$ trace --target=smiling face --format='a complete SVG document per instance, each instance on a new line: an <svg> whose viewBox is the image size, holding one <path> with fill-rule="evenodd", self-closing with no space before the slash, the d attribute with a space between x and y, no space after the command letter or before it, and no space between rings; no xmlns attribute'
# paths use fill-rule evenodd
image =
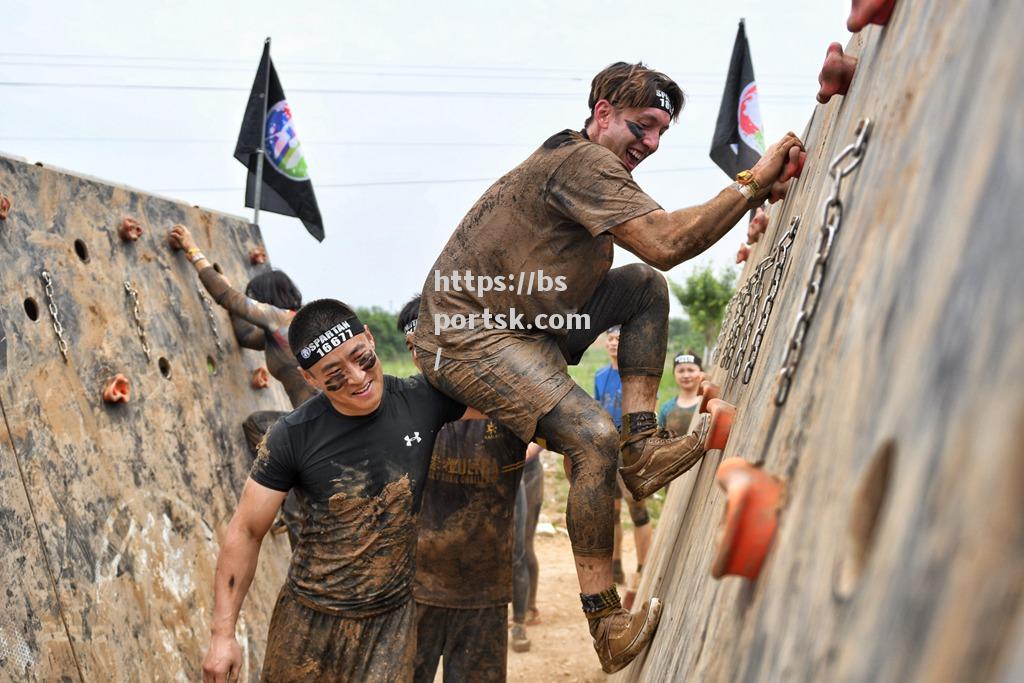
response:
<svg viewBox="0 0 1024 683"><path fill-rule="evenodd" d="M679 388L688 392L696 391L700 382L703 378L703 374L699 366L693 363L679 363L674 366L674 378L676 383Z"/></svg>
<svg viewBox="0 0 1024 683"><path fill-rule="evenodd" d="M594 106L594 118L587 130L591 140L608 148L620 159L628 171L632 172L643 160L656 152L659 147L661 136L667 132L671 118L667 112L655 107L617 109L605 100L601 100Z"/></svg>
<svg viewBox="0 0 1024 683"><path fill-rule="evenodd" d="M346 341L326 355L308 370L300 369L305 380L328 397L335 409L342 414L357 416L372 413L380 404L383 392L383 370L375 352L375 343L368 325L363 332Z"/></svg>

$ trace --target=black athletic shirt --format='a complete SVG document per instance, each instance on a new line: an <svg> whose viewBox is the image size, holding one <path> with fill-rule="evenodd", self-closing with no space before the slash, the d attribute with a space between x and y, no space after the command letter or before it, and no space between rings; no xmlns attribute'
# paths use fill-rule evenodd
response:
<svg viewBox="0 0 1024 683"><path fill-rule="evenodd" d="M458 419L466 408L430 386L421 375L403 380L385 375L382 401L377 410L367 416L349 416L338 413L322 393L276 422L260 445L250 476L258 484L284 492L294 487L306 517L292 560L287 585L300 601L313 609L346 615L365 616L381 613L402 605L411 593L416 537L415 516L420 503L436 435L444 423Z"/></svg>

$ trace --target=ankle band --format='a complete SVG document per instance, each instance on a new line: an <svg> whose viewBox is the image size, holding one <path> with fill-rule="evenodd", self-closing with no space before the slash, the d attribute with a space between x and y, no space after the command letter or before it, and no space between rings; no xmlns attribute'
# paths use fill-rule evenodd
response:
<svg viewBox="0 0 1024 683"><path fill-rule="evenodd" d="M603 612L621 607L620 598L614 585L608 589L596 594L580 594L583 611L588 616L599 612Z"/></svg>
<svg viewBox="0 0 1024 683"><path fill-rule="evenodd" d="M622 437L642 432L657 429L657 419L654 413L649 411L644 411L624 414L622 420Z"/></svg>

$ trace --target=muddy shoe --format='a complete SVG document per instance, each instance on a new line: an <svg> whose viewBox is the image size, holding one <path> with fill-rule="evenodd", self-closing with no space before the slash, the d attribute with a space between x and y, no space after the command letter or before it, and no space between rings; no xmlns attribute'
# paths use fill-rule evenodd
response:
<svg viewBox="0 0 1024 683"><path fill-rule="evenodd" d="M633 459L633 464L620 468L619 472L626 486L637 501L648 497L698 462L705 455L705 445L710 427L710 414L701 414L696 427L689 434L682 436L653 428L625 435L622 443L624 458ZM634 453L627 454L627 448Z"/></svg>
<svg viewBox="0 0 1024 683"><path fill-rule="evenodd" d="M510 641L512 651L521 653L529 651L530 647L530 641L526 634L526 629L524 625L514 623L511 630Z"/></svg>
<svg viewBox="0 0 1024 683"><path fill-rule="evenodd" d="M589 626L595 648L605 673L613 673L625 667L641 652L647 647L656 630L661 617L662 605L659 599L653 597L637 612L631 613L619 607L600 617L590 619Z"/></svg>

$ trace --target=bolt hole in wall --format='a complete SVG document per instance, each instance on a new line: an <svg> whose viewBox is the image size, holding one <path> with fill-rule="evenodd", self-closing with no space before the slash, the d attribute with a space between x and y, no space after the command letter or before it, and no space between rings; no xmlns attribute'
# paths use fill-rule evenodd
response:
<svg viewBox="0 0 1024 683"><path fill-rule="evenodd" d="M160 357L158 360L158 367L163 377L169 379L171 375L171 367L169 361L164 357Z"/></svg>
<svg viewBox="0 0 1024 683"><path fill-rule="evenodd" d="M874 550L881 515L887 499L893 476L896 457L895 443L890 440L881 445L859 483L853 501L847 528L846 544L837 570L834 591L838 599L846 599L854 592Z"/></svg>
<svg viewBox="0 0 1024 683"><path fill-rule="evenodd" d="M34 299L29 297L24 300L24 310L31 321L38 321L39 313L38 305Z"/></svg>
<svg viewBox="0 0 1024 683"><path fill-rule="evenodd" d="M76 239L74 242L74 249L79 259L84 263L88 263L90 259L88 248L82 239Z"/></svg>
<svg viewBox="0 0 1024 683"><path fill-rule="evenodd" d="M215 360L211 356L207 356L206 361L207 366L208 374L213 375L217 375L217 366Z"/></svg>

